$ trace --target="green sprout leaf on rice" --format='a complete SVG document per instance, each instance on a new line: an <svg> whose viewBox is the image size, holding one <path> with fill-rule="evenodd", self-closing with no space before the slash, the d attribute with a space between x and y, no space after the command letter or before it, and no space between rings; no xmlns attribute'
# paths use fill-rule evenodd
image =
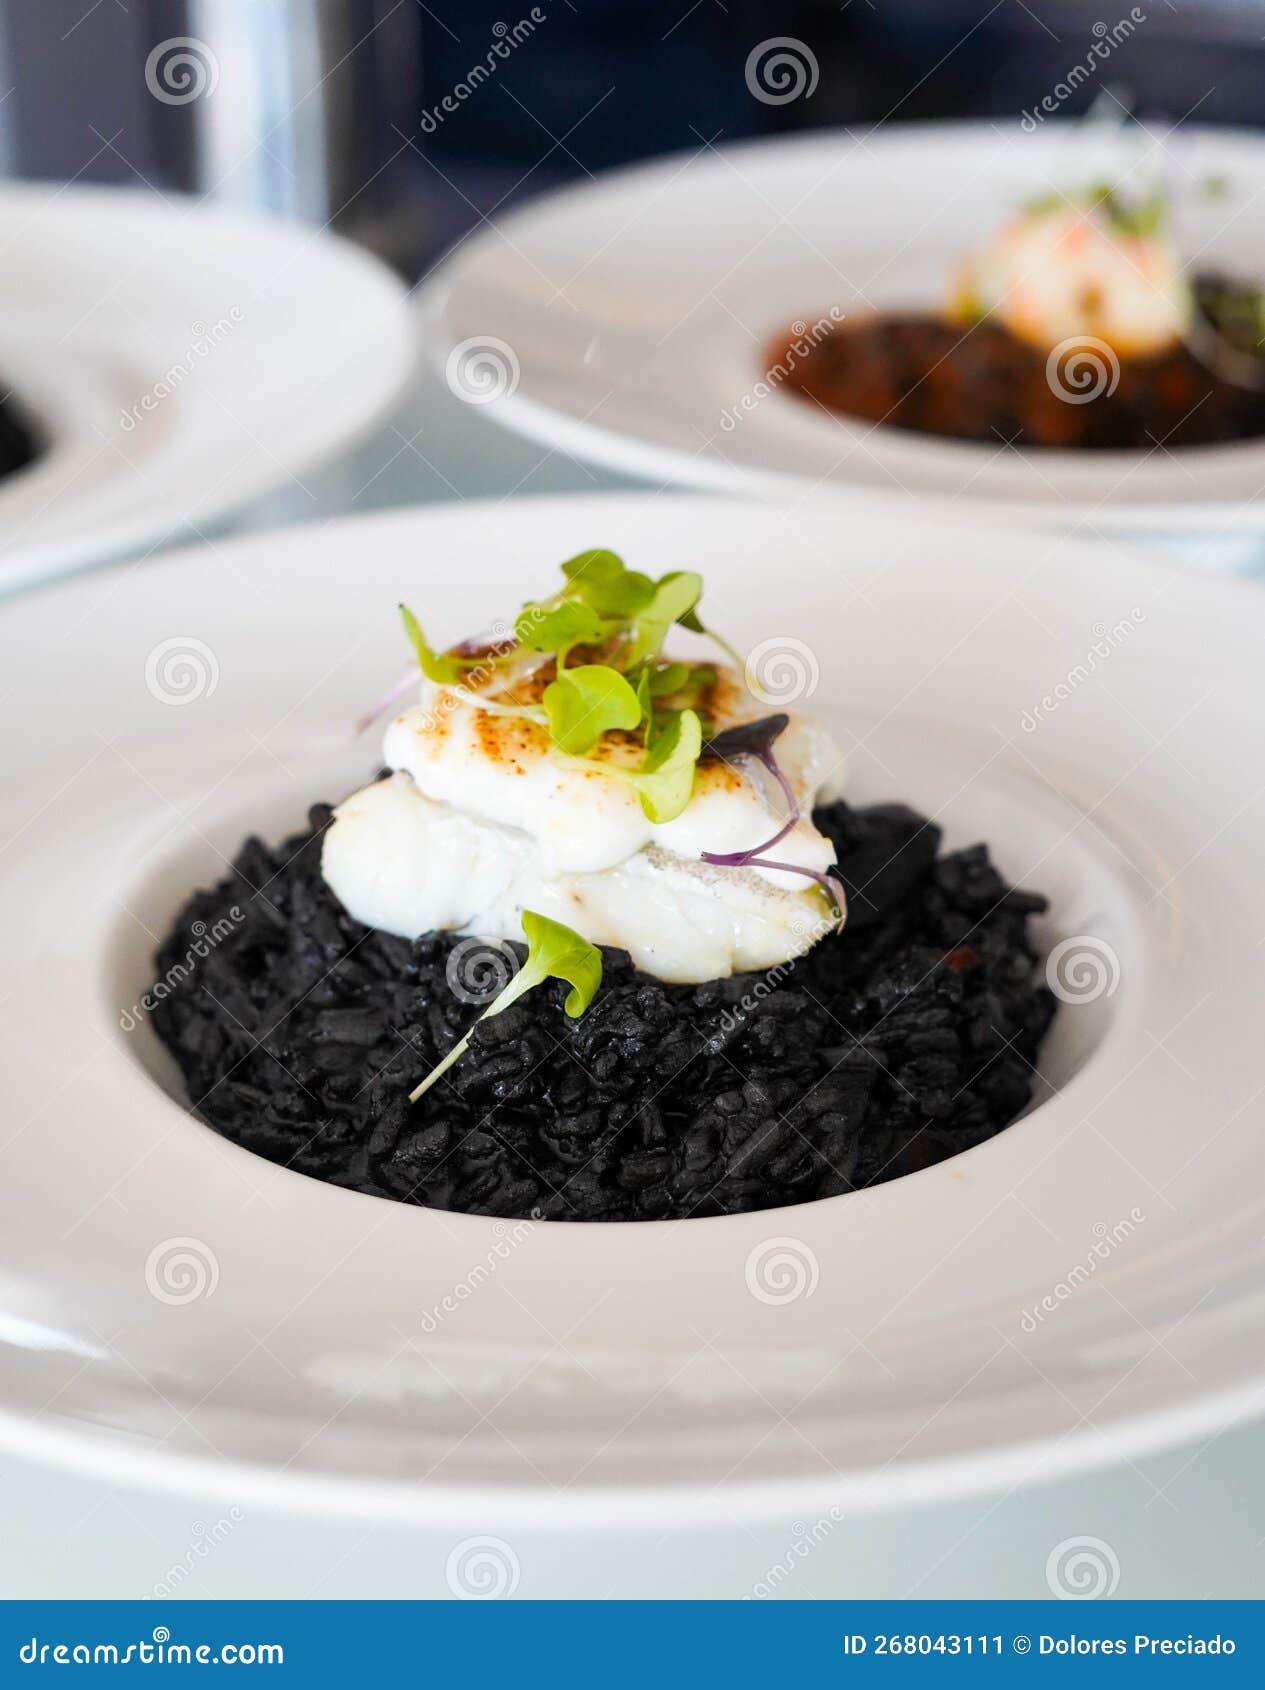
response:
<svg viewBox="0 0 1265 1690"><path fill-rule="evenodd" d="M570 987L564 1002L565 1015L574 1019L586 1013L600 985L602 974L601 952L568 927L538 913L524 910L520 917L528 948L526 961L474 1024L503 1012L526 993L551 979L558 979ZM471 1036L468 1032L410 1094L410 1102L417 1102L468 1050Z"/></svg>

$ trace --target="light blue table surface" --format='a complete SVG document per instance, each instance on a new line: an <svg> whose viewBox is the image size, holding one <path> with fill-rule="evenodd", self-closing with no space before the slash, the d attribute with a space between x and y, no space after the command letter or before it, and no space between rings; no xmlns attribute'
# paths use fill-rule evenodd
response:
<svg viewBox="0 0 1265 1690"><path fill-rule="evenodd" d="M57 1470L12 1454L0 1457L0 1594L8 1596L144 1597L443 1597L448 1553L462 1537L493 1533L510 1543L521 1567L519 1596L740 1597L773 1580L781 1597L1043 1597L1050 1552L1070 1538L1093 1537L1107 1544L1119 1565L1119 1597L1244 1597L1265 1595L1265 1426L1230 1428L1208 1440L1075 1479L837 1523L806 1556L792 1552L809 1523L789 1518L753 1527L572 1533L527 1531L482 1513L454 1531L316 1518L193 1493L169 1494ZM576 491L639 485L505 434L476 408L457 403L438 382L424 377L390 422L352 452L220 527L225 532L434 499Z"/></svg>

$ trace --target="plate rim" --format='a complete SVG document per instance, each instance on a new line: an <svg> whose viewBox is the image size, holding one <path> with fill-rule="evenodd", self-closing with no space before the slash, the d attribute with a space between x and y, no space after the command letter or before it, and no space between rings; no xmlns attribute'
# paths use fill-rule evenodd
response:
<svg viewBox="0 0 1265 1690"><path fill-rule="evenodd" d="M1020 1440L971 1458L948 1456L878 1470L837 1469L830 1477L745 1479L725 1487L672 1479L623 1485L574 1483L558 1489L524 1489L437 1479L391 1481L267 1466L259 1461L174 1453L153 1442L138 1447L116 1432L87 1426L52 1428L0 1407L0 1451L98 1479L127 1479L158 1495L199 1490L225 1501L246 1501L301 1513L398 1520L419 1524L457 1524L477 1516L532 1527L635 1527L674 1519L700 1525L811 1514L837 1506L862 1517L1077 1478L1217 1435L1265 1415L1264 1379L1200 1397L1180 1408L1159 1409L1121 1419L1107 1434L1092 1427L1077 1429L1056 1440Z"/></svg>

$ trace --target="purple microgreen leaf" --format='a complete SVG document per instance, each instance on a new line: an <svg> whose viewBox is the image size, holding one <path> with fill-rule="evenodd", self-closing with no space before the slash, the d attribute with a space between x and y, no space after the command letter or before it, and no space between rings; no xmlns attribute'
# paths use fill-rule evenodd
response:
<svg viewBox="0 0 1265 1690"><path fill-rule="evenodd" d="M769 840L745 853L730 854L745 858L768 849L780 842L800 818L800 807L792 786L778 763L773 749L774 743L789 724L789 715L780 712L754 721L738 724L709 739L702 748L701 758L730 762L745 755L759 760L779 786L787 804L788 818L784 826Z"/></svg>
<svg viewBox="0 0 1265 1690"><path fill-rule="evenodd" d="M781 712L752 721L736 724L705 742L701 752L701 758L728 761L743 755L752 755L764 760L771 754L774 742L789 725L789 715Z"/></svg>
<svg viewBox="0 0 1265 1690"><path fill-rule="evenodd" d="M846 910L846 898L842 884L837 876L767 857L766 853L782 841L798 823L801 812L794 790L776 758L773 745L789 724L788 714L779 712L757 720L736 725L707 740L700 757L729 762L742 757L753 757L762 763L779 785L788 805L788 816L779 830L769 839L745 850L724 853L702 852L701 860L715 866L739 868L760 868L803 875L820 885L831 899L838 913L838 924L842 926Z"/></svg>

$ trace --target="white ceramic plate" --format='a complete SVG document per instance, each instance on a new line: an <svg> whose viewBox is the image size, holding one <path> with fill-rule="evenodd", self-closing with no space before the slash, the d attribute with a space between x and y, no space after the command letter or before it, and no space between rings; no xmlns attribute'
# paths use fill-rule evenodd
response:
<svg viewBox="0 0 1265 1690"><path fill-rule="evenodd" d="M6 842L0 892L5 1118L0 1164L0 1436L13 1445L160 1479L219 1477L233 1491L371 1511L582 1519L874 1506L1127 1458L1166 1439L1213 1430L1265 1402L1260 866L1265 857L1265 720L1258 703L1265 600L1240 587L1167 573L1114 547L985 530L964 536L858 509L850 520L712 500L610 495L404 512L187 551L134 574L91 574L0 610L8 708L34 730L5 737ZM1062 957L1063 1006L1042 1057L1038 1108L977 1151L869 1192L754 1216L639 1225L514 1225L427 1211L340 1191L262 1162L194 1121L140 1004L155 942L191 887L215 879L248 830L278 839L316 799L337 797L375 765L348 725L399 666L398 599L425 606L429 628L454 638L540 588L560 559L594 543L614 545L639 567L703 569L711 615L743 649L770 637L820 683L812 699L850 747L849 792L857 801L902 798L937 814L951 846L986 839L1009 878L1051 896L1040 943Z"/></svg>
<svg viewBox="0 0 1265 1690"><path fill-rule="evenodd" d="M128 190L9 183L0 189L0 378L42 425L51 447L39 461L0 482L0 590L173 537L192 540L207 522L277 486L296 483L306 468L349 441L380 416L413 372L417 336L402 284L366 252L310 228Z"/></svg>
<svg viewBox="0 0 1265 1690"><path fill-rule="evenodd" d="M935 307L942 301L955 257L989 233L1016 203L1056 187L1066 191L1098 179L1143 182L1161 170L1174 185L1183 248L1203 267L1265 279L1265 223L1254 211L1265 166L1265 139L1252 134L1184 128L1168 138L1053 122L1029 135L1018 124L886 126L870 135L840 131L726 147L665 159L534 201L462 245L425 292L429 345L445 364L462 347L454 374L487 399L490 416L552 445L655 479L777 497L865 490L901 499L909 492L950 502L973 517L1074 521L1103 530L1225 530L1265 523L1265 444L1123 453L1033 452L932 438L827 414L768 381L768 342L795 321L812 331L834 311L852 318L871 309ZM1199 192L1210 177L1225 185L1217 199Z"/></svg>

